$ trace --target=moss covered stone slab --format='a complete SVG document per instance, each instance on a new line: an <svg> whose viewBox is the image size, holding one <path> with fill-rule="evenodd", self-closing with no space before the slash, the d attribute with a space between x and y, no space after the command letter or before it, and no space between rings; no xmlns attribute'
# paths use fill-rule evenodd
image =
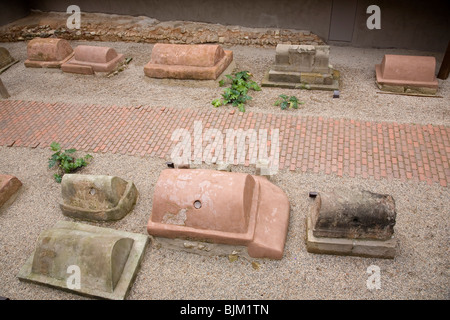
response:
<svg viewBox="0 0 450 320"><path fill-rule="evenodd" d="M64 215L77 219L97 221L106 221L122 219L126 215L133 209L138 197L138 192L136 187L133 182L126 181L116 176L94 175L65 174L61 182L63 202L59 205Z"/></svg>
<svg viewBox="0 0 450 320"><path fill-rule="evenodd" d="M0 74L2 73L14 64L18 62L20 60L16 60L12 57L7 49L3 47L0 47Z"/></svg>
<svg viewBox="0 0 450 320"><path fill-rule="evenodd" d="M34 282L83 295L118 300L123 300L129 291L136 275L146 247L148 242L148 237L144 235L93 226L74 222L60 221L53 228L43 231L38 238L36 248L18 274L19 280ZM79 282L73 281L73 277L77 276L78 271Z"/></svg>

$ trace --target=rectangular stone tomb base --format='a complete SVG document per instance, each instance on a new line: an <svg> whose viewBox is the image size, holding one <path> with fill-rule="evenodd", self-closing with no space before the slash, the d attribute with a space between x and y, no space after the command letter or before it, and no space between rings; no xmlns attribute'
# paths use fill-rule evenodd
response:
<svg viewBox="0 0 450 320"><path fill-rule="evenodd" d="M43 231L39 237L35 251L21 269L17 276L21 280L37 283L78 294L116 300L124 300L135 278L145 251L149 238L145 235L92 226L84 224L64 221L59 221L53 228ZM79 274L78 285L76 278Z"/></svg>
<svg viewBox="0 0 450 320"><path fill-rule="evenodd" d="M268 87L277 87L297 89L324 90L334 91L339 89L339 83L340 73L329 65L329 46L296 45L278 44L276 50L275 62L266 74L262 81L261 85Z"/></svg>
<svg viewBox="0 0 450 320"><path fill-rule="evenodd" d="M376 83L380 90L395 93L406 93L412 95L436 95L438 88L438 82L435 76L436 59L431 56L422 56L392 55L388 54L383 57L382 63L375 66L376 78Z"/></svg>
<svg viewBox="0 0 450 320"><path fill-rule="evenodd" d="M155 241L160 247L173 250L177 250L207 256L232 256L241 257L251 261L255 260L248 253L247 247L242 245L234 245L208 242L192 240L188 240L177 238L172 239L163 237L154 237Z"/></svg>
<svg viewBox="0 0 450 320"><path fill-rule="evenodd" d="M155 44L152 51L151 60L144 66L144 72L147 77L162 79L166 78L177 79L210 80L216 80L230 64L233 60L233 52L229 50L224 50L220 45L190 45L168 44Z"/></svg>
<svg viewBox="0 0 450 320"><path fill-rule="evenodd" d="M34 38L28 43L27 47L27 51L28 59L24 63L26 67L39 68L60 68L62 64L68 61L74 54L73 50L68 41L64 39L50 38Z"/></svg>
<svg viewBox="0 0 450 320"><path fill-rule="evenodd" d="M109 47L95 46L80 45L75 48L73 57L61 65L61 68L63 72L91 75L97 72L101 72L105 73L113 71L125 58L123 54L118 54L114 49Z"/></svg>
<svg viewBox="0 0 450 320"><path fill-rule="evenodd" d="M354 239L340 238L318 237L313 236L312 227L311 215L308 213L306 231L306 239L307 251L311 253L357 256L364 257L381 258L392 259L395 257L396 247L396 240L393 236L391 239L383 241L381 240L372 240Z"/></svg>
<svg viewBox="0 0 450 320"><path fill-rule="evenodd" d="M276 87L292 89L300 89L319 90L330 91L339 90L339 71L333 70L332 77L328 74L311 73L289 72L282 72L271 70L265 74L260 86L267 87ZM322 80L326 83L320 83L319 80Z"/></svg>

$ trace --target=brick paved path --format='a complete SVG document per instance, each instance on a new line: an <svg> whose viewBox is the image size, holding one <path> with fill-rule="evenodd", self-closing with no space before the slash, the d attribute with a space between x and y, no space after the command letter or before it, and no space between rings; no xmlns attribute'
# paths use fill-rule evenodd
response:
<svg viewBox="0 0 450 320"><path fill-rule="evenodd" d="M279 128L280 154L280 169L298 170L330 174L366 177L423 181L447 186L450 181L450 127L442 126L368 122L348 119L331 119L290 115L276 115L248 112L242 113L219 109L204 110L165 108L142 106L130 107L65 104L5 100L0 102L0 145L48 148L51 142L58 141L66 148L74 148L85 151L118 153L144 156L146 155L163 157L168 155L177 142L170 139L174 129L185 128L192 132L195 120L201 121L204 131L210 128L220 129L225 136L225 129L270 129Z"/></svg>

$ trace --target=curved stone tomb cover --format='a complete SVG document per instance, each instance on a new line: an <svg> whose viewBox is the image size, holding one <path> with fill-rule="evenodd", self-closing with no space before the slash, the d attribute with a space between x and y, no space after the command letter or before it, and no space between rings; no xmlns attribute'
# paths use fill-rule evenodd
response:
<svg viewBox="0 0 450 320"><path fill-rule="evenodd" d="M15 200L14 199L15 196L22 185L21 181L17 178L14 176L10 175L6 175L0 174L0 209L6 202L10 203Z"/></svg>
<svg viewBox="0 0 450 320"><path fill-rule="evenodd" d="M148 240L147 236L77 223L60 221L52 228L40 233L35 251L18 273L19 279L29 281L36 282L81 294L112 299L124 299L131 286L139 265ZM77 272L79 276L79 287L74 279L68 278Z"/></svg>
<svg viewBox="0 0 450 320"><path fill-rule="evenodd" d="M381 90L387 91L413 93L436 94L438 87L438 82L435 75L436 61L435 57L429 56L420 56L394 55L388 54L383 57L382 63L375 66L376 72L376 81Z"/></svg>
<svg viewBox="0 0 450 320"><path fill-rule="evenodd" d="M395 242L393 236L396 219L395 202L391 195L379 194L364 190L354 189L340 189L332 192L326 192L318 194L313 203L307 218L307 244L309 252L356 255L387 258L393 258L395 251Z"/></svg>
<svg viewBox="0 0 450 320"><path fill-rule="evenodd" d="M160 237L199 240L208 242L238 246L246 246L248 255L253 258L262 258L281 259L283 254L289 220L289 202L287 196L281 189L269 182L266 178L242 173L235 173L211 170L175 169L165 169L161 174L155 187L152 212L147 228L149 235Z"/></svg>
<svg viewBox="0 0 450 320"><path fill-rule="evenodd" d="M35 38L28 42L27 48L27 52L28 58L24 63L26 67L39 67L60 68L62 64L73 56L73 50L68 41L63 39L53 38Z"/></svg>
<svg viewBox="0 0 450 320"><path fill-rule="evenodd" d="M124 54L118 54L115 49L109 47L97 46L80 45L75 48L73 57L61 66L62 70L66 72L85 74L92 74L95 72L110 72L116 68L118 64L124 60Z"/></svg>
<svg viewBox="0 0 450 320"><path fill-rule="evenodd" d="M138 192L133 182L126 181L118 177L102 175L93 175L65 174L61 182L63 202L59 205L64 215L79 219L88 220L96 220L104 221L121 219L132 210L137 200Z"/></svg>
<svg viewBox="0 0 450 320"><path fill-rule="evenodd" d="M12 57L7 49L3 47L0 47L0 74L14 64L18 62L18 60L16 60Z"/></svg>
<svg viewBox="0 0 450 320"><path fill-rule="evenodd" d="M229 50L225 50L219 45L196 45L174 44L161 44L159 43L154 45L151 56L151 60L144 68L144 72L148 77L155 78L189 79L202 80L216 80L224 70L229 66L233 59L233 52Z"/></svg>

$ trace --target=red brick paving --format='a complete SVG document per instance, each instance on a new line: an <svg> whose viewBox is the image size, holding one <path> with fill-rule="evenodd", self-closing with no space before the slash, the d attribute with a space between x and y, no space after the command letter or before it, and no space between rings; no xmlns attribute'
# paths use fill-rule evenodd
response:
<svg viewBox="0 0 450 320"><path fill-rule="evenodd" d="M126 154L145 156L166 157L177 142L170 139L174 129L185 128L193 134L194 120L202 120L203 132L210 128L219 129L225 138L226 129L268 129L279 128L280 154L280 169L286 169L354 177L424 181L430 184L437 183L446 187L450 181L450 128L445 126L424 125L363 121L348 119L329 119L321 117L287 115L277 115L249 112L243 113L220 109L202 110L136 106L125 107L4 100L0 102L0 145L9 147L16 146L48 148L52 141L57 141L65 148L75 148L83 151ZM269 129L268 140L268 149L271 143ZM206 147L207 141L202 142ZM250 164L247 158L246 165Z"/></svg>

